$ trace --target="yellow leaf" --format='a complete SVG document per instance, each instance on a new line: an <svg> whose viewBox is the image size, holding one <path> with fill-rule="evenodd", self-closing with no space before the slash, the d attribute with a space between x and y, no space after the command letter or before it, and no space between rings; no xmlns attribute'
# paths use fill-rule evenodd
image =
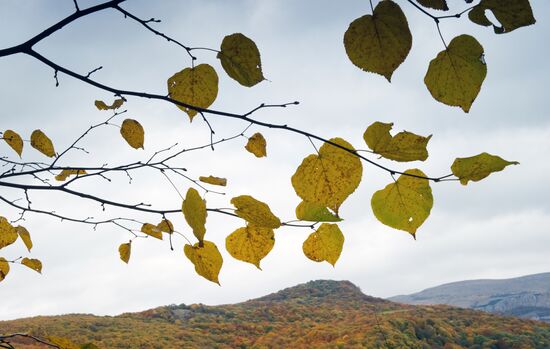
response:
<svg viewBox="0 0 550 349"><path fill-rule="evenodd" d="M207 214L205 201L201 198L198 192L193 188L189 188L186 194L186 197L182 204L182 211L187 222L192 229L195 236L199 241L199 242L203 241L206 230L205 226Z"/></svg>
<svg viewBox="0 0 550 349"><path fill-rule="evenodd" d="M518 165L520 162L512 161L507 161L498 156L495 156L484 152L478 155L466 158L456 158L451 167L451 170L454 175L459 178L462 185L467 185L468 181L472 181L476 182L485 178L494 172L502 171L506 167L510 165Z"/></svg>
<svg viewBox="0 0 550 349"><path fill-rule="evenodd" d="M393 73L401 63L405 60L412 46L412 38L406 18L400 7L392 1L389 0L385 1L380 1L374 10L373 15L366 15L355 20L351 23L344 36L344 45L348 56L352 63L363 70L383 75L389 82Z"/></svg>
<svg viewBox="0 0 550 349"><path fill-rule="evenodd" d="M154 225L149 223L146 223L142 225L141 232L142 232L153 237L158 239L163 240L162 231Z"/></svg>
<svg viewBox="0 0 550 349"><path fill-rule="evenodd" d="M371 150L385 158L401 162L412 161L418 160L423 161L428 158L428 152L426 148L431 136L424 137L405 131L400 132L392 138L390 131L394 123L375 122L368 127L364 133L363 137L366 143Z"/></svg>
<svg viewBox="0 0 550 349"><path fill-rule="evenodd" d="M184 247L184 252L187 258L194 264L196 272L208 280L219 284L218 276L223 263L223 259L217 247L213 242L208 241L204 241L195 244L194 246L187 244Z"/></svg>
<svg viewBox="0 0 550 349"><path fill-rule="evenodd" d="M21 262L21 264L26 266L31 269L39 273L41 273L42 269L42 264L40 260L36 259L23 258Z"/></svg>
<svg viewBox="0 0 550 349"><path fill-rule="evenodd" d="M77 175L75 176L87 174L88 173L84 170L68 169L63 169L59 174L55 176L55 179L58 181L64 181L69 177L72 175Z"/></svg>
<svg viewBox="0 0 550 349"><path fill-rule="evenodd" d="M131 242L127 243L124 243L119 246L119 250L118 248L120 258L123 262L128 263L130 258L131 252Z"/></svg>
<svg viewBox="0 0 550 349"><path fill-rule="evenodd" d="M510 32L518 28L534 24L536 21L533 15L529 0L481 0L479 4L474 7L468 14L470 20L475 23L484 26L488 26L493 25L494 30L497 34ZM501 26L498 26L494 24L487 18L486 13L487 10L491 11L494 16L498 21Z"/></svg>
<svg viewBox="0 0 550 349"><path fill-rule="evenodd" d="M338 215L339 208L343 202L358 186L361 180L362 172L362 165L358 157L335 146L325 143L319 150L319 155L312 154L305 158L292 177L292 184L298 196L303 200L311 203L315 203L330 209ZM330 141L343 147L354 151L354 148L347 142L340 138L333 138Z"/></svg>
<svg viewBox="0 0 550 349"><path fill-rule="evenodd" d="M433 206L433 198L428 179L413 177L408 175L425 177L424 173L416 168L405 171L405 175L401 175L397 181L374 193L371 200L371 206L376 217L380 222L393 228L406 231L415 237L416 231L428 217Z"/></svg>
<svg viewBox="0 0 550 349"><path fill-rule="evenodd" d="M272 249L275 242L273 229L253 226L247 226L236 230L226 238L226 250L236 259L253 264L260 270L260 262Z"/></svg>
<svg viewBox="0 0 550 349"><path fill-rule="evenodd" d="M467 35L460 35L452 40L446 50L440 52L430 63L424 81L433 98L442 103L452 106L460 106L465 112L469 112L472 104L479 92L487 73L487 68L483 58L484 53L483 48L474 37Z"/></svg>
<svg viewBox="0 0 550 349"><path fill-rule="evenodd" d="M18 236L16 229L9 223L7 219L1 216L0 217L0 249L12 244L17 240Z"/></svg>
<svg viewBox="0 0 550 349"><path fill-rule="evenodd" d="M171 234L174 232L174 227L171 221L167 219L163 219L158 225L157 223L157 229L161 230L163 232Z"/></svg>
<svg viewBox="0 0 550 349"><path fill-rule="evenodd" d="M273 214L268 205L248 195L242 195L237 197L232 198L231 202L237 209L235 212L238 216L242 218L252 225L259 227L275 229L281 227L281 220Z"/></svg>
<svg viewBox="0 0 550 349"><path fill-rule="evenodd" d="M45 155L49 157L55 157L55 152L53 144L49 138L40 130L34 130L31 136L31 146L39 151Z"/></svg>
<svg viewBox="0 0 550 349"><path fill-rule="evenodd" d="M0 282L3 281L9 272L10 271L10 267L9 264L5 258L1 257L0 258Z"/></svg>
<svg viewBox="0 0 550 349"><path fill-rule="evenodd" d="M144 130L142 126L138 121L131 119L125 119L121 126L120 132L122 136L130 146L136 149L140 148L144 149Z"/></svg>
<svg viewBox="0 0 550 349"><path fill-rule="evenodd" d="M30 234L26 228L22 226L18 226L14 228L16 229L16 231L28 250L30 252L33 246L32 240L31 239Z"/></svg>
<svg viewBox="0 0 550 349"><path fill-rule="evenodd" d="M340 256L343 246L344 240L344 236L339 228L337 224L324 223L304 241L302 249L305 255L310 259L317 262L327 261L329 263L334 266Z"/></svg>
<svg viewBox="0 0 550 349"><path fill-rule="evenodd" d="M305 201L302 201L296 208L296 215L297 219L305 221L320 222L337 222L342 220L341 218L331 212L325 207L317 203L313 203Z"/></svg>
<svg viewBox="0 0 550 349"><path fill-rule="evenodd" d="M446 0L417 0L418 3L425 7L431 8L433 9L446 11L449 10Z"/></svg>
<svg viewBox="0 0 550 349"><path fill-rule="evenodd" d="M216 57L220 60L223 68L229 76L244 86L251 87L264 80L261 65L260 53L254 41L239 32L225 37L224 38L221 45L221 50Z"/></svg>
<svg viewBox="0 0 550 349"><path fill-rule="evenodd" d="M211 176L206 177L204 176L200 176L199 179L202 182L214 185L222 186L226 186L227 184L227 179L213 176L209 175Z"/></svg>
<svg viewBox="0 0 550 349"><path fill-rule="evenodd" d="M6 130L3 134L3 138L8 145L21 157L23 149L23 141L19 134L11 130Z"/></svg>
<svg viewBox="0 0 550 349"><path fill-rule="evenodd" d="M260 133L256 133L250 137L245 147L246 150L253 154L258 158L267 156L266 149L266 141L262 134Z"/></svg>
<svg viewBox="0 0 550 349"><path fill-rule="evenodd" d="M100 100L96 100L94 104L98 110L112 110L120 108L123 105L124 101L124 100L120 98L115 100L114 101L109 107L105 102L104 102Z"/></svg>
<svg viewBox="0 0 550 349"><path fill-rule="evenodd" d="M218 91L218 76L213 67L207 64L201 64L193 68L186 68L170 77L167 82L169 95L174 100L199 108L208 108L216 99ZM180 109L187 113L191 122L198 111L182 106L177 105Z"/></svg>

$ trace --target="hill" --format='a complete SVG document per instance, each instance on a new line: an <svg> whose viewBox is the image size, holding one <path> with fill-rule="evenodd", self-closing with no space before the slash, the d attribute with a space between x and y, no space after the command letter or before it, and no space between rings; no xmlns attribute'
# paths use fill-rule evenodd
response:
<svg viewBox="0 0 550 349"><path fill-rule="evenodd" d="M152 348L156 349L185 348L387 348L442 348L446 349L467 348L542 348L550 348L550 325L543 323L493 315L482 312L445 306L416 306L399 304L365 295L354 285L347 281L319 280L292 287L264 297L232 305L208 306L200 304L186 305L172 305L153 309L138 313L130 313L112 317L78 314L48 317L38 317L0 322L0 333L29 332L41 337L55 336L68 338L76 343L92 343L100 348ZM21 340L14 346L19 349L39 348Z"/></svg>
<svg viewBox="0 0 550 349"><path fill-rule="evenodd" d="M550 322L550 273L542 273L509 279L491 280L473 280L450 283L431 288L409 295L403 295L389 298L393 301L410 304L443 304L480 310L494 313Z"/></svg>

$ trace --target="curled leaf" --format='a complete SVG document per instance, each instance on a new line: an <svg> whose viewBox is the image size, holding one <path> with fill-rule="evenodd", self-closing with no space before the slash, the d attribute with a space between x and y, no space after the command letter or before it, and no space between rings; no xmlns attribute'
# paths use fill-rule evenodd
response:
<svg viewBox="0 0 550 349"><path fill-rule="evenodd" d="M3 134L3 138L8 145L21 157L23 149L23 141L20 135L14 131L10 130L6 130Z"/></svg>
<svg viewBox="0 0 550 349"><path fill-rule="evenodd" d="M373 212L378 220L384 224L396 229L408 231L414 238L417 230L428 217L433 206L433 198L428 179L418 177L427 177L424 173L417 169L409 169L394 182L388 185L385 188L374 193L371 200L371 204Z"/></svg>
<svg viewBox="0 0 550 349"><path fill-rule="evenodd" d="M352 63L363 70L383 75L390 82L393 73L406 58L412 46L412 38L406 17L399 6L391 0L380 1L374 10L373 15L365 15L353 21L345 33L344 38L344 45L348 56Z"/></svg>
<svg viewBox="0 0 550 349"><path fill-rule="evenodd" d="M416 0L419 4L425 7L433 9L438 10L446 11L449 10L446 0Z"/></svg>
<svg viewBox="0 0 550 349"><path fill-rule="evenodd" d="M199 179L202 182L207 183L212 185L225 186L227 185L227 180L228 179L219 177L211 176L211 175L207 177L203 176L200 176Z"/></svg>
<svg viewBox="0 0 550 349"><path fill-rule="evenodd" d="M342 250L344 241L344 236L339 228L337 224L324 223L305 240L302 247L305 255L310 259L317 262L327 261L329 263L334 266L337 261L338 260Z"/></svg>
<svg viewBox="0 0 550 349"><path fill-rule="evenodd" d="M128 263L130 258L131 252L131 242L127 243L124 243L120 245L118 249L120 258L123 262Z"/></svg>
<svg viewBox="0 0 550 349"><path fill-rule="evenodd" d="M237 209L235 212L238 216L242 218L252 225L259 227L275 229L281 227L281 220L273 214L268 205L248 195L242 195L237 197L232 198L231 202Z"/></svg>
<svg viewBox="0 0 550 349"><path fill-rule="evenodd" d="M203 241L206 230L205 226L207 214L206 208L206 204L199 194L195 188L189 188L186 194L185 199L182 204L182 211L187 222L192 229L194 234L197 239L201 242Z"/></svg>
<svg viewBox="0 0 550 349"><path fill-rule="evenodd" d="M201 64L193 68L186 68L170 77L167 82L169 95L174 100L199 108L208 108L216 99L218 92L218 76L213 67L207 64ZM191 122L198 111L193 109L178 105L178 108L187 113Z"/></svg>
<svg viewBox="0 0 550 349"><path fill-rule="evenodd" d="M171 234L174 232L174 227L171 221L167 219L163 219L158 225L157 223L157 229L158 229L163 232Z"/></svg>
<svg viewBox="0 0 550 349"><path fill-rule="evenodd" d="M267 156L266 147L267 144L265 139L261 133L256 133L250 137L245 147L246 150L253 154L258 158Z"/></svg>
<svg viewBox="0 0 550 349"><path fill-rule="evenodd" d="M39 151L45 155L49 157L55 157L55 152L54 147L52 141L40 130L34 130L31 136L31 146Z"/></svg>
<svg viewBox="0 0 550 349"><path fill-rule="evenodd" d="M534 24L536 21L533 15L529 0L481 0L468 14L469 19L473 22L480 25L485 26L493 25L494 31L498 34L510 32L521 27L528 26ZM486 15L486 11L491 11L500 24L499 26L491 22Z"/></svg>
<svg viewBox="0 0 550 349"><path fill-rule="evenodd" d="M5 217L0 216L0 249L12 244L17 240L18 236L16 228L13 227L8 221Z"/></svg>
<svg viewBox="0 0 550 349"><path fill-rule="evenodd" d="M142 126L138 121L131 119L125 119L121 126L120 132L122 136L131 147L135 149L144 148L144 130Z"/></svg>
<svg viewBox="0 0 550 349"><path fill-rule="evenodd" d="M163 240L162 231L155 225L148 223L146 223L142 225L141 232L158 239L161 240Z"/></svg>
<svg viewBox="0 0 550 349"><path fill-rule="evenodd" d="M100 100L96 100L94 103L97 109L100 110L114 110L119 108L123 105L124 101L122 98L118 98L120 99L115 99L113 103L110 106L108 105L104 102Z"/></svg>
<svg viewBox="0 0 550 349"><path fill-rule="evenodd" d="M26 266L31 269L39 273L41 273L42 269L42 264L40 260L36 259L23 258L21 261L21 264Z"/></svg>
<svg viewBox="0 0 550 349"><path fill-rule="evenodd" d="M244 86L251 87L264 80L261 64L260 53L254 41L240 33L236 33L224 37L221 46L221 50L216 57L220 60L223 68L229 76Z"/></svg>
<svg viewBox="0 0 550 349"><path fill-rule="evenodd" d="M498 156L495 156L484 152L475 156L464 158L456 158L451 167L451 170L454 175L459 178L461 184L467 185L468 181L476 182L485 178L494 172L502 171L506 167L510 165L518 165L520 162L512 161L507 161Z"/></svg>
<svg viewBox="0 0 550 349"><path fill-rule="evenodd" d="M74 175L78 176L79 175L83 175L88 173L84 170L68 169L63 169L59 174L55 176L55 179L58 181L64 181L71 176Z"/></svg>
<svg viewBox="0 0 550 349"><path fill-rule="evenodd" d="M275 241L273 229L254 226L246 226L238 229L226 237L226 250L236 259L253 264L260 270L260 262L273 248Z"/></svg>
<svg viewBox="0 0 550 349"><path fill-rule="evenodd" d="M342 220L341 218L331 212L324 206L317 203L313 203L305 201L302 201L296 208L296 215L297 219L305 221L320 222L337 222Z"/></svg>
<svg viewBox="0 0 550 349"><path fill-rule="evenodd" d="M9 272L10 271L10 267L9 264L5 258L1 257L0 258L0 282L4 280Z"/></svg>
<svg viewBox="0 0 550 349"><path fill-rule="evenodd" d="M223 259L216 245L213 242L205 241L197 243L193 246L186 244L184 247L184 253L189 260L194 264L196 272L208 280L220 284L218 277L223 263Z"/></svg>
<svg viewBox="0 0 550 349"><path fill-rule="evenodd" d="M29 252L30 252L33 246L32 240L31 239L30 234L26 228L22 226L19 226L15 227L17 233L25 245Z"/></svg>
<svg viewBox="0 0 550 349"><path fill-rule="evenodd" d="M402 131L392 137L390 133L393 123L374 122L365 130L363 137L369 148L375 153L380 155L385 158L401 162L413 161L418 160L423 161L428 158L428 152L426 148L431 136L423 137L407 131Z"/></svg>

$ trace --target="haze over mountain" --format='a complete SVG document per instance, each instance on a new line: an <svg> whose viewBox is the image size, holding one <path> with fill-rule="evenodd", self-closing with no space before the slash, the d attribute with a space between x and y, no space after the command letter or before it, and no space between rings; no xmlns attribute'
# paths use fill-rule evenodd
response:
<svg viewBox="0 0 550 349"><path fill-rule="evenodd" d="M160 349L181 348L349 348L443 348L447 349L466 348L500 348L515 349L550 348L550 325L546 323L499 316L483 312L444 306L414 306L395 303L363 294L360 289L348 281L318 280L296 286L256 299L236 304L216 306L207 306L202 304L165 306L138 313L128 313L113 317L79 314L31 318L0 322L0 334L24 332L56 341L63 337L81 345L65 348L156 348ZM19 349L40 348L27 339L12 343Z"/></svg>
<svg viewBox="0 0 550 349"><path fill-rule="evenodd" d="M514 278L493 280L489 279L479 280L460 281L429 288L415 294L395 296L388 299L397 302L420 305L435 304L443 304L479 310L494 313L550 322L550 272Z"/></svg>

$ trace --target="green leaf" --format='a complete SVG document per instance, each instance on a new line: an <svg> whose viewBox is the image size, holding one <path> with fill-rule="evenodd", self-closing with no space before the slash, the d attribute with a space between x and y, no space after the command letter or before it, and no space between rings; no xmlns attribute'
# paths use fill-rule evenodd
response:
<svg viewBox="0 0 550 349"><path fill-rule="evenodd" d="M260 53L254 41L239 32L225 37L224 38L221 45L221 50L216 57L220 60L223 68L229 76L244 86L251 87L264 80L261 64Z"/></svg>
<svg viewBox="0 0 550 349"><path fill-rule="evenodd" d="M3 138L6 143L21 157L23 149L24 144L22 139L20 135L14 131L10 130L6 130L3 134Z"/></svg>
<svg viewBox="0 0 550 349"><path fill-rule="evenodd" d="M156 225L149 223L145 223L142 225L141 232L158 239L163 240L162 232Z"/></svg>
<svg viewBox="0 0 550 349"><path fill-rule="evenodd" d="M182 204L182 211L187 222L192 229L195 236L199 241L199 242L203 241L206 230L205 226L207 214L205 201L201 197L197 191L197 190L193 188L189 188L187 192L186 197Z"/></svg>
<svg viewBox="0 0 550 349"><path fill-rule="evenodd" d="M254 265L261 270L260 266L260 262L272 249L275 242L273 229L254 226L246 226L238 229L226 237L226 249L234 258Z"/></svg>
<svg viewBox="0 0 550 349"><path fill-rule="evenodd" d="M184 247L184 252L187 258L194 264L196 272L208 280L219 284L218 276L223 263L223 259L216 245L213 242L205 241L197 243L193 246L186 244Z"/></svg>
<svg viewBox="0 0 550 349"><path fill-rule="evenodd" d="M459 178L462 185L467 185L468 181L472 181L476 182L485 178L494 172L502 171L506 167L510 165L518 165L520 162L512 161L507 161L498 156L495 156L484 152L478 155L466 158L456 158L451 167L451 170L454 175Z"/></svg>
<svg viewBox="0 0 550 349"><path fill-rule="evenodd" d="M371 206L376 217L380 222L393 228L406 231L415 237L416 231L428 217L433 206L433 198L428 179L409 176L427 177L424 173L417 169L410 169L400 176L397 181L374 193L371 200Z"/></svg>
<svg viewBox="0 0 550 349"><path fill-rule="evenodd" d="M218 76L213 67L207 64L201 64L193 68L186 68L170 77L167 82L169 95L174 100L199 108L208 108L216 99L218 92ZM191 122L198 111L178 105L177 107L187 113Z"/></svg>
<svg viewBox="0 0 550 349"><path fill-rule="evenodd" d="M375 122L368 127L364 133L363 137L366 143L371 150L385 158L401 162L412 161L418 160L423 161L428 158L428 152L426 148L431 136L424 137L405 131L403 131L392 137L389 131L392 129L393 123Z"/></svg>
<svg viewBox="0 0 550 349"><path fill-rule="evenodd" d="M10 268L9 264L5 258L1 257L0 258L0 282L4 280L8 274L10 270Z"/></svg>
<svg viewBox="0 0 550 349"><path fill-rule="evenodd" d="M344 236L339 228L337 224L324 223L303 242L303 253L310 259L317 262L327 261L329 263L334 266L337 261L338 260L342 250L344 241Z"/></svg>
<svg viewBox="0 0 550 349"><path fill-rule="evenodd" d="M421 5L425 7L430 8L437 10L441 10L445 11L449 10L446 0L417 0L417 2Z"/></svg>
<svg viewBox="0 0 550 349"><path fill-rule="evenodd" d="M435 59L431 61L427 72L424 81L433 98L447 105L461 107L465 112L469 112L472 104L478 94L487 73L487 68L483 58L484 53L483 48L476 39L468 35L460 35L452 40L446 50L440 52Z"/></svg>
<svg viewBox="0 0 550 349"><path fill-rule="evenodd" d="M391 81L392 74L405 59L410 51L412 44L412 36L410 32L406 17L399 6L391 0L380 1L374 10L373 15L366 15L355 20L351 23L344 36L344 45L348 56L352 63L361 69L366 71L376 73L385 76L388 81Z"/></svg>
<svg viewBox="0 0 550 349"><path fill-rule="evenodd" d="M479 4L474 7L469 13L468 16L471 21L482 26L488 26L493 25L494 30L497 34L510 32L521 27L532 25L536 22L530 4L528 0L481 0ZM493 23L487 18L486 13L488 10L492 12L501 25L502 26L498 26Z"/></svg>
<svg viewBox="0 0 550 349"><path fill-rule="evenodd" d="M342 219L328 210L328 208L317 203L313 203L305 201L302 201L296 208L296 215L297 219L305 221L320 222L335 222L342 221Z"/></svg>
<svg viewBox="0 0 550 349"><path fill-rule="evenodd" d="M266 148L267 144L265 139L261 133L256 133L250 137L245 147L246 150L253 154L258 158L267 156Z"/></svg>
<svg viewBox="0 0 550 349"><path fill-rule="evenodd" d="M131 252L131 242L127 243L124 243L119 246L119 250L118 248L120 258L123 262L128 263L130 258Z"/></svg>
<svg viewBox="0 0 550 349"><path fill-rule="evenodd" d="M231 203L238 209L235 212L238 216L242 218L252 225L259 227L275 229L281 227L281 222L279 218L274 215L268 205L248 195L240 195L242 196L235 197L231 199Z"/></svg>
<svg viewBox="0 0 550 349"><path fill-rule="evenodd" d="M23 258L21 262L21 264L26 266L31 269L39 273L41 273L42 269L42 264L40 260L36 259Z"/></svg>
<svg viewBox="0 0 550 349"><path fill-rule="evenodd" d="M34 130L31 135L31 146L39 151L45 155L49 157L55 157L55 152L54 147L52 141L40 130Z"/></svg>
<svg viewBox="0 0 550 349"><path fill-rule="evenodd" d="M18 236L16 229L11 225L5 217L0 216L0 249L12 244L17 240Z"/></svg>
<svg viewBox="0 0 550 349"><path fill-rule="evenodd" d="M144 130L142 126L138 121L131 119L125 119L122 124L120 130L120 134L132 148L137 149L141 148L144 149Z"/></svg>
<svg viewBox="0 0 550 349"><path fill-rule="evenodd" d="M356 156L342 149L327 143L325 143L319 150L318 155L310 155L304 159L294 174L291 179L293 187L298 196L303 200L311 203L315 203L330 209L338 215L338 210L340 206L351 193L353 193L360 183L362 174L362 165L360 159ZM340 138L332 138L330 141L343 147L354 151L352 145Z"/></svg>
<svg viewBox="0 0 550 349"><path fill-rule="evenodd" d="M15 227L17 233L25 245L29 252L30 252L33 246L32 240L31 239L30 234L26 228L22 226L19 226Z"/></svg>

